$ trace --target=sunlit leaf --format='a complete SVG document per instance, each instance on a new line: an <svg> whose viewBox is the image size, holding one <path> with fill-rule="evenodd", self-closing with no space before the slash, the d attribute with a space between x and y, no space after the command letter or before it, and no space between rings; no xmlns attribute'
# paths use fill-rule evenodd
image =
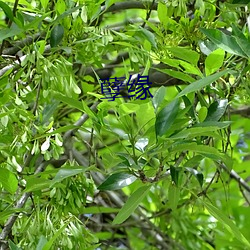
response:
<svg viewBox="0 0 250 250"><path fill-rule="evenodd" d="M18 187L18 181L16 177L12 172L7 169L3 168L0 168L0 182L5 189L12 194L14 194L16 191Z"/></svg>
<svg viewBox="0 0 250 250"><path fill-rule="evenodd" d="M232 54L238 55L242 57L246 57L246 55L239 45L235 37L227 35L221 31L216 29L208 29L200 28L201 31L213 42L220 48Z"/></svg>
<svg viewBox="0 0 250 250"><path fill-rule="evenodd" d="M123 172L121 172L113 174L106 179L98 188L100 190L115 190L120 189L131 184L132 183L137 179L134 175Z"/></svg>
<svg viewBox="0 0 250 250"><path fill-rule="evenodd" d="M225 53L224 50L220 49L218 49L209 54L205 61L205 71L207 76L210 75L220 69L223 64L224 60Z"/></svg>
<svg viewBox="0 0 250 250"><path fill-rule="evenodd" d="M230 72L229 70L224 70L220 72L219 72L201 79L194 82L189 85L182 91L176 96L179 97L180 97L189 93L191 93L200 90L210 84L214 82L224 75Z"/></svg>
<svg viewBox="0 0 250 250"><path fill-rule="evenodd" d="M200 55L195 51L188 49L180 47L172 47L168 49L171 53L172 52L175 57L179 58L191 63L192 65L196 66L198 62Z"/></svg>

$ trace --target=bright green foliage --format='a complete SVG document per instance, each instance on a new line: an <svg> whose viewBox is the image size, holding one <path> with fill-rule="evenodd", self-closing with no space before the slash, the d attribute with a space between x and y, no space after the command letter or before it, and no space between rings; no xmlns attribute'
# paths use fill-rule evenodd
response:
<svg viewBox="0 0 250 250"><path fill-rule="evenodd" d="M250 142L250 106L249 63L250 49L248 25L249 17L246 1L191 1L187 0L155 1L91 1L65 0L49 1L22 0L0 2L0 192L0 246L15 250L26 249L46 250L53 249L199 249L243 250L250 248L249 216L250 192L249 178ZM149 90L151 94L141 95L136 91L134 97L127 97L132 89L125 86L118 98L110 101L108 97L116 92L114 84L109 88L110 93L102 93L103 78L137 78L137 74L148 75L151 82Z"/></svg>

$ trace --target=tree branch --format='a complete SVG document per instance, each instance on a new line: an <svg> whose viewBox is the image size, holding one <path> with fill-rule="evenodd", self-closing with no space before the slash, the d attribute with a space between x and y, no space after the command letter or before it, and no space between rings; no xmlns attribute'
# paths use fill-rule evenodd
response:
<svg viewBox="0 0 250 250"><path fill-rule="evenodd" d="M238 182L240 186L242 186L246 191L250 192L250 187L237 173L233 170L229 170L224 163L220 163L222 164L219 164L219 167L226 171L230 176L230 177Z"/></svg>
<svg viewBox="0 0 250 250"><path fill-rule="evenodd" d="M6 238L9 234L10 233L13 226L18 216L17 214L13 214L13 215L9 217L9 218L5 224L0 235L0 244L3 240L7 239ZM29 197L31 194L31 192L27 192L26 194L25 192L17 202L14 208L15 209L19 209L23 207L27 201ZM48 162L44 162L39 165L34 174L39 174L37 173L43 172L48 164Z"/></svg>

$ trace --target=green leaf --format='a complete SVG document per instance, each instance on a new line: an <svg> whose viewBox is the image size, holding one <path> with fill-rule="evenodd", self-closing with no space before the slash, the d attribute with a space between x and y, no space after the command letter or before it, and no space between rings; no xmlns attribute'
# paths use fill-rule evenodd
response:
<svg viewBox="0 0 250 250"><path fill-rule="evenodd" d="M82 8L84 6L81 4L77 6L70 9L69 9L57 17L55 21L52 23L57 23L61 20L68 16L69 15L70 15L75 12Z"/></svg>
<svg viewBox="0 0 250 250"><path fill-rule="evenodd" d="M19 28L19 27L15 25L10 28L4 29L2 29L0 31L0 41L2 41L7 38L14 36L16 36L23 32L24 30Z"/></svg>
<svg viewBox="0 0 250 250"><path fill-rule="evenodd" d="M161 69L157 68L157 70L168 75L181 80L187 82L191 83L192 82L195 80L194 78L185 73L171 69Z"/></svg>
<svg viewBox="0 0 250 250"><path fill-rule="evenodd" d="M68 225L70 223L68 222L66 223L67 222L63 222L65 223L61 228L55 232L53 236L45 245L42 249L43 250L47 250L51 249L52 246L54 242L65 229Z"/></svg>
<svg viewBox="0 0 250 250"><path fill-rule="evenodd" d="M205 136L207 132L214 131L220 128L216 127L192 127L187 129L186 129L170 137L170 139L188 139L193 138L195 137L204 135Z"/></svg>
<svg viewBox="0 0 250 250"><path fill-rule="evenodd" d="M205 145L197 145L197 144L193 142L191 143L187 143L177 144L172 147L171 150L172 153L177 152L179 152L185 150L196 152L215 161L222 160L227 166L231 167L232 163L230 163L230 159L232 159L225 154L219 152L216 148Z"/></svg>
<svg viewBox="0 0 250 250"><path fill-rule="evenodd" d="M7 220L9 216L15 213L25 212L24 211L24 209L22 208L16 209L8 207L7 207L5 211L1 211L0 214L0 222L2 223L6 222L4 221Z"/></svg>
<svg viewBox="0 0 250 250"><path fill-rule="evenodd" d="M226 110L228 104L228 100L226 99L221 99L223 100L216 101L210 105L208 109L208 113L206 118L204 122L213 121L217 122L217 121L221 120L220 119L224 114Z"/></svg>
<svg viewBox="0 0 250 250"><path fill-rule="evenodd" d="M233 0L232 3L233 4L241 4L246 5L250 3L250 1L248 0Z"/></svg>
<svg viewBox="0 0 250 250"><path fill-rule="evenodd" d="M225 121L221 122L215 121L203 121L205 122L198 123L193 126L194 127L217 127L217 129L220 129L225 128L232 124L232 122L230 121Z"/></svg>
<svg viewBox="0 0 250 250"><path fill-rule="evenodd" d="M217 80L224 75L230 72L230 70L225 70L220 72L219 72L196 81L187 86L186 88L177 95L177 98L187 94L190 93L200 90L210 84Z"/></svg>
<svg viewBox="0 0 250 250"><path fill-rule="evenodd" d="M220 69L223 64L225 55L225 51L221 49L218 49L209 54L205 61L205 72L207 76L210 75Z"/></svg>
<svg viewBox="0 0 250 250"><path fill-rule="evenodd" d="M11 250L23 250L20 248L16 245L10 240L8 241L10 249Z"/></svg>
<svg viewBox="0 0 250 250"><path fill-rule="evenodd" d="M153 99L152 97L152 103L155 110L156 111L163 101L166 93L166 87L162 86L156 91L156 93L154 95Z"/></svg>
<svg viewBox="0 0 250 250"><path fill-rule="evenodd" d="M173 53L174 56L181 59L191 63L192 65L196 66L199 60L200 54L197 52L189 49L178 47L171 47L173 48L169 48L168 50Z"/></svg>
<svg viewBox="0 0 250 250"><path fill-rule="evenodd" d="M54 178L51 183L51 186L55 184L56 183L60 182L66 178L71 177L69 176L73 176L86 171L86 169L82 167L77 166L75 167L71 166L67 166L62 168L58 171L58 172Z"/></svg>
<svg viewBox="0 0 250 250"><path fill-rule="evenodd" d="M44 9L46 9L49 2L49 0L40 0L41 4Z"/></svg>
<svg viewBox="0 0 250 250"><path fill-rule="evenodd" d="M202 32L213 42L220 48L232 54L238 55L242 57L246 57L246 55L237 42L236 38L235 37L226 35L226 34L219 30L215 29L208 29L200 28L201 32Z"/></svg>
<svg viewBox="0 0 250 250"><path fill-rule="evenodd" d="M50 41L50 43L51 47L55 47L60 43L63 38L64 32L64 27L60 24L59 24L55 26L54 27L51 32Z"/></svg>
<svg viewBox="0 0 250 250"><path fill-rule="evenodd" d="M0 8L2 8L6 16L12 21L14 21L14 17L13 13L11 9L7 4L2 1L0 1Z"/></svg>
<svg viewBox="0 0 250 250"><path fill-rule="evenodd" d="M129 185L134 182L137 178L133 175L124 172L121 172L113 174L106 179L98 188L100 190L117 190Z"/></svg>
<svg viewBox="0 0 250 250"><path fill-rule="evenodd" d="M41 177L33 176L31 176L26 178L26 187L24 191L25 192L37 191L42 190L49 188L51 184L51 180L46 179Z"/></svg>
<svg viewBox="0 0 250 250"><path fill-rule="evenodd" d="M249 248L250 248L250 243L240 231L233 221L228 218L222 211L211 204L200 199L203 203L210 214L214 217L220 222L221 222L226 229L234 236L246 246Z"/></svg>
<svg viewBox="0 0 250 250"><path fill-rule="evenodd" d="M203 122L205 119L207 115L208 109L204 106L202 106L198 112L198 117L200 122Z"/></svg>
<svg viewBox="0 0 250 250"><path fill-rule="evenodd" d="M249 40L244 37L244 39L243 39L239 37L235 37L236 40L238 44L245 54L249 57L250 57L250 44Z"/></svg>
<svg viewBox="0 0 250 250"><path fill-rule="evenodd" d="M4 188L5 189L12 194L14 194L16 191L18 187L18 181L14 173L13 173L7 169L3 168L0 168L0 182Z"/></svg>
<svg viewBox="0 0 250 250"><path fill-rule="evenodd" d="M140 34L144 40L145 40L149 41L152 46L152 47L156 48L157 46L155 39L155 35L151 32L150 31L139 26L140 30L139 29Z"/></svg>
<svg viewBox="0 0 250 250"><path fill-rule="evenodd" d="M121 103L123 104L119 105L119 109L122 116L123 114L126 115L133 113L140 109L140 105L139 104L129 103Z"/></svg>
<svg viewBox="0 0 250 250"><path fill-rule="evenodd" d="M193 168L186 167L185 169L193 175L195 176L199 183L202 188L202 186L204 181L204 177L202 173Z"/></svg>
<svg viewBox="0 0 250 250"><path fill-rule="evenodd" d="M110 213L114 213L119 212L120 209L111 207L94 206L90 206L92 207L84 207L80 208L81 215L82 214L97 214Z"/></svg>
<svg viewBox="0 0 250 250"><path fill-rule="evenodd" d="M173 182L176 186L178 186L179 174L179 172L182 170L179 168L175 168L177 167L170 166L170 172L171 178Z"/></svg>
<svg viewBox="0 0 250 250"><path fill-rule="evenodd" d="M180 197L180 189L174 184L176 183L171 182L168 190L168 203L170 208L174 211L177 209L178 202Z"/></svg>
<svg viewBox="0 0 250 250"><path fill-rule="evenodd" d="M52 100L51 103L47 104L44 105L44 108L42 114L42 124L46 124L50 119L53 115L55 111L58 107L59 103L59 101Z"/></svg>
<svg viewBox="0 0 250 250"><path fill-rule="evenodd" d="M83 112L85 112L85 110L81 102L75 99L71 98L67 96L65 96L57 92L55 92L53 96L58 100L69 105L70 106L79 110Z"/></svg>
<svg viewBox="0 0 250 250"><path fill-rule="evenodd" d="M160 111L156 118L155 124L156 136L161 136L165 134L169 129L174 122L178 113L179 107L179 103L178 99L174 99L173 101Z"/></svg>
<svg viewBox="0 0 250 250"><path fill-rule="evenodd" d="M158 3L157 11L158 17L161 23L166 24L167 24L168 19L167 12L167 7L165 3L161 2Z"/></svg>
<svg viewBox="0 0 250 250"><path fill-rule="evenodd" d="M48 242L45 236L43 235L41 235L37 246L36 249L37 250L43 250L43 248L46 244Z"/></svg>
<svg viewBox="0 0 250 250"><path fill-rule="evenodd" d="M117 215L112 223L113 224L120 224L126 220L134 211L136 209L143 199L147 194L151 187L151 185L145 185L139 188L131 195L130 196L127 201L121 209Z"/></svg>

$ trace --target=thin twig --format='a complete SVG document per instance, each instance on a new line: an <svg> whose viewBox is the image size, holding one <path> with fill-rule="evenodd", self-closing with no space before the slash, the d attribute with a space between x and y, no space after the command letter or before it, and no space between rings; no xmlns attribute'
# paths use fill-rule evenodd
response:
<svg viewBox="0 0 250 250"><path fill-rule="evenodd" d="M250 187L237 173L233 170L229 170L224 163L220 163L222 164L218 164L220 168L221 168L227 172L230 176L230 177L238 182L240 186L242 186L246 191L250 192Z"/></svg>
<svg viewBox="0 0 250 250"><path fill-rule="evenodd" d="M79 127L85 123L89 117L88 114L83 114L79 119L78 121L74 123L75 128L68 131L64 134L63 138L64 142L68 140L70 136L71 137L78 129L79 131ZM95 102L90 108L91 110L95 112L97 109L97 105L98 107L99 102Z"/></svg>
<svg viewBox="0 0 250 250"><path fill-rule="evenodd" d="M145 27L146 23L146 21L148 21L150 17L152 10L153 7L155 3L155 0L153 0L153 1L148 12L147 13L146 19L141 26L143 29Z"/></svg>
<svg viewBox="0 0 250 250"><path fill-rule="evenodd" d="M18 217L18 216L16 213L9 217L9 218L5 224L0 235L0 244L2 240L6 240L5 239L9 234L10 233L13 226L15 222ZM26 194L25 192L17 202L14 208L15 209L19 209L23 207L27 201L29 197L31 194L31 192L27 192ZM44 171L44 170L48 164L47 162L44 162L36 169L35 174L37 174Z"/></svg>

